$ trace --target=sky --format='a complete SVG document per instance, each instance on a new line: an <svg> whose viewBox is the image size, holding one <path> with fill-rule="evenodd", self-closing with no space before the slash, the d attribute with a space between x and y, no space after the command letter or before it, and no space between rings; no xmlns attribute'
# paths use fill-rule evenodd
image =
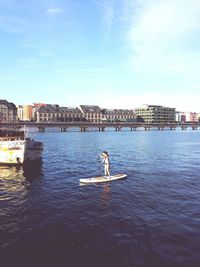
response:
<svg viewBox="0 0 200 267"><path fill-rule="evenodd" d="M103 108L125 108L132 109L147 104L162 105L175 108L180 111L200 112L200 74L200 0L78 0L0 0L0 99L5 99L16 104L48 103L62 106L77 107L81 104L90 105L98 105Z"/></svg>

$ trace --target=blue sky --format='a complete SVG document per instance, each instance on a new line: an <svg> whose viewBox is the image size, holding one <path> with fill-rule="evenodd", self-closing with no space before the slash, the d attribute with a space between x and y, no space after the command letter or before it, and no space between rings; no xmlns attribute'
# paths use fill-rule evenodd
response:
<svg viewBox="0 0 200 267"><path fill-rule="evenodd" d="M73 0L0 0L0 97L16 104L31 104L35 102L56 103L65 106L79 106L79 104L94 104L109 108L134 108L146 104L156 104L174 107L182 111L193 111L200 112L200 77L199 73L200 65L200 0Z"/></svg>

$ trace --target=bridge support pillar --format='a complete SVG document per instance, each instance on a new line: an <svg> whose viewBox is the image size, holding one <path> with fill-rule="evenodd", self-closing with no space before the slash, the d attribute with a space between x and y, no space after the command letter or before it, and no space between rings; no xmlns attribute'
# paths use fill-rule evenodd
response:
<svg viewBox="0 0 200 267"><path fill-rule="evenodd" d="M117 127L115 127L115 131L120 131L121 129L121 127L119 126Z"/></svg>
<svg viewBox="0 0 200 267"><path fill-rule="evenodd" d="M66 132L67 130L67 128L61 128L61 132Z"/></svg>
<svg viewBox="0 0 200 267"><path fill-rule="evenodd" d="M45 128L43 127L38 127L38 132L45 132Z"/></svg>
<svg viewBox="0 0 200 267"><path fill-rule="evenodd" d="M136 131L136 127L130 127L130 131Z"/></svg>
<svg viewBox="0 0 200 267"><path fill-rule="evenodd" d="M81 129L81 132L86 132L88 130L86 129L88 128L84 127L79 128Z"/></svg>
<svg viewBox="0 0 200 267"><path fill-rule="evenodd" d="M98 128L100 133L100 131L105 131L105 127L100 127Z"/></svg>

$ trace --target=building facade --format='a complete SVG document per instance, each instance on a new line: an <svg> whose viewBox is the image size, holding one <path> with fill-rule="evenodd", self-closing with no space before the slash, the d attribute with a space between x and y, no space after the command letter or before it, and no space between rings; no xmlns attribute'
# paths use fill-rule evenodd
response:
<svg viewBox="0 0 200 267"><path fill-rule="evenodd" d="M181 122L198 122L199 120L199 113L193 112L182 112L181 115Z"/></svg>
<svg viewBox="0 0 200 267"><path fill-rule="evenodd" d="M93 122L97 122L97 123L101 121L101 108L100 110L99 106L91 105L80 105L80 109L85 118L86 121Z"/></svg>
<svg viewBox="0 0 200 267"><path fill-rule="evenodd" d="M61 107L58 105L50 105L48 104L44 106L40 106L35 113L35 116L36 122L77 122L84 121L85 119L84 115L79 108L75 108Z"/></svg>
<svg viewBox="0 0 200 267"><path fill-rule="evenodd" d="M17 116L19 121L22 121L23 119L23 105L17 105Z"/></svg>
<svg viewBox="0 0 200 267"><path fill-rule="evenodd" d="M143 118L145 123L171 123L176 121L176 109L162 106L154 105L145 105L145 106L140 108L136 108L135 111L136 115L142 118Z"/></svg>
<svg viewBox="0 0 200 267"><path fill-rule="evenodd" d="M40 108L41 107L47 106L47 104L43 103L33 103L33 120L36 121L37 121L37 112Z"/></svg>
<svg viewBox="0 0 200 267"><path fill-rule="evenodd" d="M98 106L90 105L81 105L80 108L85 117L86 121L99 123L102 122L128 122L135 121L135 114L133 110L121 109L103 109Z"/></svg>
<svg viewBox="0 0 200 267"><path fill-rule="evenodd" d="M11 103L6 100L0 100L0 122L16 122L17 120L17 109L15 105L16 104Z"/></svg>
<svg viewBox="0 0 200 267"><path fill-rule="evenodd" d="M123 109L102 109L102 114L101 119L102 123L103 121L112 122L131 122L136 121L135 114L133 110Z"/></svg>
<svg viewBox="0 0 200 267"><path fill-rule="evenodd" d="M33 106L31 105L18 105L17 108L18 119L21 121L29 121L33 120Z"/></svg>
<svg viewBox="0 0 200 267"><path fill-rule="evenodd" d="M23 108L23 120L31 121L33 118L33 106L31 105L24 105Z"/></svg>

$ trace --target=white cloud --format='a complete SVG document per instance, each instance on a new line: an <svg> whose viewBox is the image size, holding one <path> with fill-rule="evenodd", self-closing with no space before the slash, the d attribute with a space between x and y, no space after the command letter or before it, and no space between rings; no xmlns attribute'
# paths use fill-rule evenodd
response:
<svg viewBox="0 0 200 267"><path fill-rule="evenodd" d="M53 14L51 15L55 14L59 14L64 12L63 11L61 8L57 8L53 7L55 8L49 8L47 11L48 14Z"/></svg>
<svg viewBox="0 0 200 267"><path fill-rule="evenodd" d="M104 89L103 92L99 90L96 95L90 97L90 102L106 108L124 108L131 109L145 105L143 104L161 105L176 108L177 111L183 111L200 112L199 101L200 97L200 93L196 93L192 94L190 93L181 95L177 93L178 94L168 95L166 91L166 93L154 93L122 94L120 95L113 93L111 89L107 88L107 90Z"/></svg>
<svg viewBox="0 0 200 267"><path fill-rule="evenodd" d="M197 66L200 67L200 54L198 50L200 27L199 13L200 11L200 0L181 0L162 0L158 1L152 0L139 0L137 1L126 1L126 5L124 19L128 26L127 39L131 53L131 60L134 71L149 71L157 75L161 71L169 74L176 72L183 74L189 72L193 73L193 75L197 75L197 71L193 72Z"/></svg>

